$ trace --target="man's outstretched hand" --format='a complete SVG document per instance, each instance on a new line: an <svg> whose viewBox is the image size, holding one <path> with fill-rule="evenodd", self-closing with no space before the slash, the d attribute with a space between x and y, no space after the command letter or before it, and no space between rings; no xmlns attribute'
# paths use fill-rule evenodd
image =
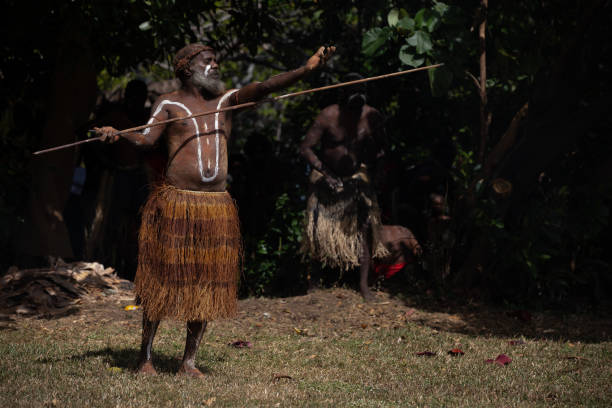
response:
<svg viewBox="0 0 612 408"><path fill-rule="evenodd" d="M119 140L120 136L115 133L119 132L115 128L108 126L100 128L96 127L93 128L93 129L98 137L102 137L102 141L106 143L113 143Z"/></svg>
<svg viewBox="0 0 612 408"><path fill-rule="evenodd" d="M314 70L322 67L329 60L336 50L336 46L328 46L330 47L321 46L317 51L312 57L310 57L305 66L310 70Z"/></svg>

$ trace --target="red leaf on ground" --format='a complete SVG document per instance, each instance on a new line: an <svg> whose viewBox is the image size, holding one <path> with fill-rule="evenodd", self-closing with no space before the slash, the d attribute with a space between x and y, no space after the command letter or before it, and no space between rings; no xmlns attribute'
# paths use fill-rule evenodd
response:
<svg viewBox="0 0 612 408"><path fill-rule="evenodd" d="M461 349L457 348L456 348L449 350L448 353L449 354L453 356L457 356L464 355L464 353Z"/></svg>
<svg viewBox="0 0 612 408"><path fill-rule="evenodd" d="M513 360L504 354L499 354L496 359L488 359L484 361L488 363L493 363L497 364L501 366L507 365Z"/></svg>
<svg viewBox="0 0 612 408"><path fill-rule="evenodd" d="M426 356L430 357L431 356L435 356L436 354L436 353L429 351L422 351L424 352L420 352L414 353L418 356Z"/></svg>
<svg viewBox="0 0 612 408"><path fill-rule="evenodd" d="M252 344L248 341L239 340L232 342L229 343L227 344L236 348L251 348Z"/></svg>
<svg viewBox="0 0 612 408"><path fill-rule="evenodd" d="M512 340L507 343L512 346L527 344L522 340Z"/></svg>

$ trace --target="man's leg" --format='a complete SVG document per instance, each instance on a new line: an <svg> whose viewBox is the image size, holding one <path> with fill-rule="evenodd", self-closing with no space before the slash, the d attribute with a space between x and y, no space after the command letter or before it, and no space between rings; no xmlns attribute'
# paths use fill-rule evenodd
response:
<svg viewBox="0 0 612 408"><path fill-rule="evenodd" d="M195 357L202 338L207 326L207 321L191 321L187 323L187 334L186 343L183 360L179 370L179 374L187 375L195 377L205 377L195 366Z"/></svg>
<svg viewBox="0 0 612 408"><path fill-rule="evenodd" d="M143 325L140 358L138 369L139 373L154 375L158 374L157 373L152 363L152 347L154 338L160 322L159 320L155 321L149 320L146 311L143 315Z"/></svg>
<svg viewBox="0 0 612 408"><path fill-rule="evenodd" d="M371 257L370 244L367 237L370 237L369 230L369 225L365 225L362 229L362 237L363 235L361 254L359 258L360 280L360 290L363 297L367 302L375 300L374 295L370 291L368 287L368 276L370 271L371 265Z"/></svg>
<svg viewBox="0 0 612 408"><path fill-rule="evenodd" d="M322 285L321 284L321 280L322 276L321 271L322 268L319 262L312 260L309 264L307 268L308 274L307 278L308 282L308 289L307 289L309 293L316 289L320 289Z"/></svg>

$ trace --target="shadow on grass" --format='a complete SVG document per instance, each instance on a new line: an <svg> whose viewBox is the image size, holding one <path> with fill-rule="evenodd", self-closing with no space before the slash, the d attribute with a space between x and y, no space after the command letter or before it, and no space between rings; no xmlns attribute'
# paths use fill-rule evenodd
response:
<svg viewBox="0 0 612 408"><path fill-rule="evenodd" d="M514 305L500 302L473 291L455 292L441 290L423 280L416 279L408 274L393 278L381 284L381 289L393 297L399 299L407 306L418 310L410 320L415 323L441 330L465 334L495 337L523 337L533 339L546 339L560 341L595 343L612 340L612 322L609 318L612 309L608 303L594 307L587 304L569 304L562 308L550 306L532 307L518 304Z"/></svg>
<svg viewBox="0 0 612 408"><path fill-rule="evenodd" d="M406 268L388 280L378 280L374 279L370 282L372 290L380 290L406 306L410 314L407 319L410 323L448 332L489 337L544 339L575 342L596 343L612 340L612 320L608 318L612 312L611 304L602 304L596 307L587 302L574 304L570 302L559 307L554 305L529 306L525 304L505 302L483 291L474 290L460 292L451 288L444 290L437 286L420 268ZM359 293L359 274L357 270L341 272L322 267L317 274L317 284L314 288L324 289L334 287L344 287ZM319 317L325 314L324 309L311 313Z"/></svg>
<svg viewBox="0 0 612 408"><path fill-rule="evenodd" d="M105 363L112 367L118 367L131 372L136 373L138 364L139 350L132 348L113 348L107 347L100 350L91 350L81 354L69 356L62 358L48 358L37 360L43 364L54 363L70 360L79 361L101 357ZM153 353L153 362L157 372L160 374L175 374L177 373L181 363L180 359L161 354ZM204 366L195 365L203 374L209 374L210 370Z"/></svg>

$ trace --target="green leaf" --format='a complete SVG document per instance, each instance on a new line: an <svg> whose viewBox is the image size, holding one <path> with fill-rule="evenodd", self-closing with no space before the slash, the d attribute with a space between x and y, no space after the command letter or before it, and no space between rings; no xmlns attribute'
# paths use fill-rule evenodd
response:
<svg viewBox="0 0 612 408"><path fill-rule="evenodd" d="M146 31L151 29L152 28L150 22L151 21L145 21L139 25L139 29L142 31Z"/></svg>
<svg viewBox="0 0 612 408"><path fill-rule="evenodd" d="M441 2L435 1L434 0L434 5L433 9L441 16L445 16L443 15L449 10L449 6L446 4Z"/></svg>
<svg viewBox="0 0 612 408"><path fill-rule="evenodd" d="M389 30L377 27L370 30L365 33L362 42L362 51L365 55L370 56L374 55L385 43L388 38Z"/></svg>
<svg viewBox="0 0 612 408"><path fill-rule="evenodd" d="M415 21L411 18L406 16L399 20L397 24L397 27L404 30L410 31L414 30L415 25Z"/></svg>
<svg viewBox="0 0 612 408"><path fill-rule="evenodd" d="M415 24L417 28L426 28L428 32L433 32L436 26L440 19L430 10L426 8L419 10L415 16Z"/></svg>
<svg viewBox="0 0 612 408"><path fill-rule="evenodd" d="M503 229L504 227L504 223L501 221L497 219L493 219L491 222L493 226L494 226L499 229Z"/></svg>
<svg viewBox="0 0 612 408"><path fill-rule="evenodd" d="M418 67L422 65L424 61L424 58L415 58L414 54L410 52L413 48L408 45L403 45L400 49L399 55L399 59L401 60L403 64L414 67Z"/></svg>
<svg viewBox="0 0 612 408"><path fill-rule="evenodd" d="M394 27L397 25L399 18L399 10L397 9L392 9L389 13L387 17L388 24L390 27Z"/></svg>
<svg viewBox="0 0 612 408"><path fill-rule="evenodd" d="M430 33L434 31L436 27L439 22L439 18L436 16L432 14L431 14L427 20L425 22L425 26Z"/></svg>
<svg viewBox="0 0 612 408"><path fill-rule="evenodd" d="M409 45L416 47L417 53L420 54L424 54L432 50L433 46L429 34L423 31L419 30L406 40Z"/></svg>
<svg viewBox="0 0 612 408"><path fill-rule="evenodd" d="M423 27L423 24L425 19L425 15L428 11L427 9L423 8L416 13L415 18L415 23L417 28L419 28Z"/></svg>

